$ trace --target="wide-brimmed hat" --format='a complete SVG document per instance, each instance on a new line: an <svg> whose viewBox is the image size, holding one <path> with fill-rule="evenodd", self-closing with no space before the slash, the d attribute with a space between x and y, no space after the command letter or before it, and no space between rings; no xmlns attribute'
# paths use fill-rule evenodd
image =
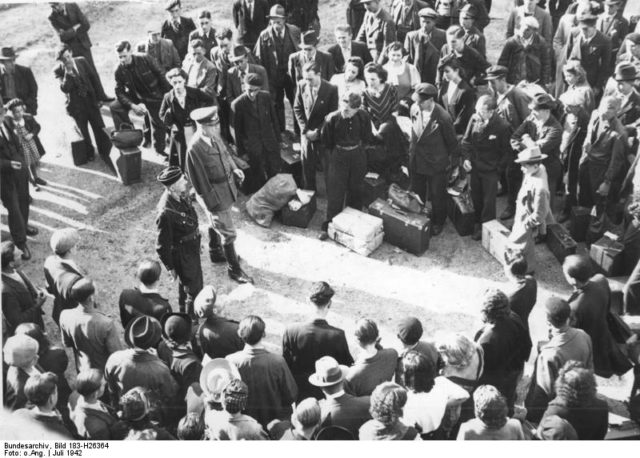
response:
<svg viewBox="0 0 640 458"><path fill-rule="evenodd" d="M126 343L131 347L141 348L145 350L155 346L162 339L162 327L159 321L153 317L145 316L139 316L129 322L125 330L124 338Z"/></svg>
<svg viewBox="0 0 640 458"><path fill-rule="evenodd" d="M0 51L0 60L12 60L16 58L17 56L13 47L9 46L7 47L2 47Z"/></svg>
<svg viewBox="0 0 640 458"><path fill-rule="evenodd" d="M529 105L530 109L546 109L551 110L555 108L556 104L552 97L546 93L539 93L534 95L532 100Z"/></svg>
<svg viewBox="0 0 640 458"><path fill-rule="evenodd" d="M237 379L241 379L239 372L235 365L223 358L215 358L204 364L200 376L199 382L203 391L213 397L214 401L220 402L221 396L224 389L231 380Z"/></svg>
<svg viewBox="0 0 640 458"><path fill-rule="evenodd" d="M161 323L162 327L162 333L164 337L177 343L185 343L190 341L192 333L192 319L188 314L184 313L172 312L173 313L168 313L162 317Z"/></svg>
<svg viewBox="0 0 640 458"><path fill-rule="evenodd" d="M542 154L540 148L536 146L537 147L527 148L519 153L517 158L514 162L521 164L528 164L537 163L541 162L549 156Z"/></svg>
<svg viewBox="0 0 640 458"><path fill-rule="evenodd" d="M316 361L315 366L315 373L309 376L308 381L313 385L319 387L326 387L335 385L341 382L345 379L348 372L348 367L343 365L339 365L335 359L329 356L325 356Z"/></svg>
<svg viewBox="0 0 640 458"><path fill-rule="evenodd" d="M268 15L267 16L268 19L275 18L286 18L286 12L285 8L281 5L280 4L276 4L271 7L271 8Z"/></svg>
<svg viewBox="0 0 640 458"><path fill-rule="evenodd" d="M244 58L248 56L248 52L246 47L242 45L238 45L233 48L229 54L228 58L231 62L235 62Z"/></svg>
<svg viewBox="0 0 640 458"><path fill-rule="evenodd" d="M637 71L634 65L627 63L621 63L616 66L614 78L617 81L633 81L638 79Z"/></svg>
<svg viewBox="0 0 640 458"><path fill-rule="evenodd" d="M638 44L640 44L640 33L634 33L636 32L629 34L625 37L625 40L628 40L637 45Z"/></svg>

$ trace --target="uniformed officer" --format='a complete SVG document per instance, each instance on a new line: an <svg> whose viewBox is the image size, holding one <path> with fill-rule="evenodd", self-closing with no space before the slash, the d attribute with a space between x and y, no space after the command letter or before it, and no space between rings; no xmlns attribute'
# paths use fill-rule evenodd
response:
<svg viewBox="0 0 640 458"><path fill-rule="evenodd" d="M233 224L231 207L237 198L237 188L235 179L241 184L245 177L241 169L236 166L224 142L221 137L219 116L217 107L206 107L193 110L190 116L197 124L198 129L187 150L185 171L195 190L199 202L207 214L211 225L218 237L212 238L210 248L212 259L226 258L229 277L240 283L253 283L253 279L242 270L234 245L237 234Z"/></svg>
<svg viewBox="0 0 640 458"><path fill-rule="evenodd" d="M200 256L200 244L201 236L199 230L198 218L189 193L189 183L178 166L171 166L166 168L158 175L157 180L167 188L159 201L156 223L158 230L156 249L160 259L174 279L179 279L179 306L180 312L187 312L191 317L195 316L193 306L194 299L203 287L203 280Z"/></svg>

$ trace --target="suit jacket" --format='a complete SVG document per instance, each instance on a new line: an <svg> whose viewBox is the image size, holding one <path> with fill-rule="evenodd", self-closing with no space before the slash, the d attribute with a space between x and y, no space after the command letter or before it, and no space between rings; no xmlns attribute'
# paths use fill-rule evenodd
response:
<svg viewBox="0 0 640 458"><path fill-rule="evenodd" d="M38 86L32 71L29 67L15 64L14 77L15 90L17 97L24 101L27 109L27 112L33 115L37 115L38 104L37 100L38 90ZM0 98L6 103L9 101L4 82L6 69L0 64Z"/></svg>
<svg viewBox="0 0 640 458"><path fill-rule="evenodd" d="M34 135L33 139L35 143L40 156L44 156L45 152L44 148L39 138L39 134L41 130L41 126L35 119L31 114L25 113L24 116L24 126L27 132L31 133ZM15 131L16 127L14 119L11 117L6 118L7 126Z"/></svg>
<svg viewBox="0 0 640 458"><path fill-rule="evenodd" d="M232 120L239 155L247 154L251 158L261 158L266 152L273 153L279 153L280 149L281 135L276 112L269 91L261 91L256 94L256 101L252 102L246 93L241 95L231 104Z"/></svg>
<svg viewBox="0 0 640 458"><path fill-rule="evenodd" d="M198 39L202 41L204 46L205 52L205 56L209 61L211 58L210 53L212 49L218 46L216 35L216 31L212 28L210 28L209 33L205 34L203 30L199 28L197 28L190 33L189 38L189 42Z"/></svg>
<svg viewBox="0 0 640 458"><path fill-rule="evenodd" d="M47 286L47 291L54 296L54 300L52 316L55 322L58 323L61 310L75 308L78 304L70 298L70 294L73 284L84 276L69 263L56 255L51 255L45 260L44 267L44 274Z"/></svg>
<svg viewBox="0 0 640 458"><path fill-rule="evenodd" d="M315 61L320 67L322 79L329 81L335 72L335 64L333 61L332 55L326 52L316 49ZM302 68L307 61L303 51L302 50L290 55L288 64L289 74L294 82L300 81L303 77L302 72Z"/></svg>
<svg viewBox="0 0 640 458"><path fill-rule="evenodd" d="M195 339L198 347L194 347L194 351L202 357L207 354L211 359L219 358L223 358L230 354L234 353L243 349L244 343L238 335L238 322L217 316L210 317L200 325L196 333Z"/></svg>
<svg viewBox="0 0 640 458"><path fill-rule="evenodd" d="M188 52L189 38L191 32L197 28L191 18L180 16L180 25L178 29L174 29L170 20L168 19L164 21L161 27L161 37L172 41L178 53L180 60L183 61Z"/></svg>
<svg viewBox="0 0 640 458"><path fill-rule="evenodd" d="M579 60L587 75L587 82L595 89L603 89L609 76L613 73L613 69L611 65L612 59L612 51L611 40L598 30L587 45L579 29L574 29L569 36L569 39L565 47L565 61L572 59Z"/></svg>
<svg viewBox="0 0 640 458"><path fill-rule="evenodd" d="M52 11L48 18L49 22L56 33L59 37L60 41L70 46L73 51L79 48L89 49L92 45L87 32L90 28L90 24L76 3L65 3L66 15ZM72 27L80 23L80 27L74 31ZM74 56L78 53L73 52Z"/></svg>
<svg viewBox="0 0 640 458"><path fill-rule="evenodd" d="M217 70L214 64L207 59L204 59L200 65L196 79L196 84L195 88L200 90L211 97L217 98L217 81L218 79ZM195 61L189 56L183 62L182 68L188 75L195 64L196 65Z"/></svg>
<svg viewBox="0 0 640 458"><path fill-rule="evenodd" d="M224 93L230 103L244 93L244 84L239 70L237 66L233 66L228 71L226 77ZM245 74L254 73L259 75L263 82L261 88L265 91L269 91L269 84L267 72L263 66L249 63Z"/></svg>
<svg viewBox="0 0 640 458"><path fill-rule="evenodd" d="M369 412L370 400L370 396L357 397L346 393L339 397L320 400L321 414L321 428L329 426L337 426L345 428L352 433L356 439L358 436L360 427L372 417Z"/></svg>
<svg viewBox="0 0 640 458"><path fill-rule="evenodd" d="M227 75L229 70L234 67L229 60L228 54L224 53L220 47L216 47L211 50L210 55L210 60L215 66L217 70L218 75L217 86L217 93L222 97L226 97L225 91L226 89L226 81Z"/></svg>
<svg viewBox="0 0 640 458"><path fill-rule="evenodd" d="M323 396L319 389L309 383L308 378L315 370L315 362L323 356L331 356L340 364L350 366L353 362L346 339L344 330L329 325L325 319L316 319L311 322L288 326L284 332L282 341L283 355L290 369L299 389L298 400L311 396L321 400Z"/></svg>
<svg viewBox="0 0 640 458"><path fill-rule="evenodd" d="M429 6L429 4L420 0L415 0L413 4L406 13L403 14L404 10L404 1L393 2L390 12L395 24L397 32L397 40L402 42L405 38L408 32L416 30L420 28L420 21L418 13L420 10Z"/></svg>
<svg viewBox="0 0 640 458"><path fill-rule="evenodd" d="M116 84L115 89L115 94L118 101L125 107L129 107L134 103L141 103L147 100L155 100L160 101L166 91L170 90L170 86L164 76L151 57L144 55L139 55L133 54L130 71L135 73L141 81L145 89L144 93L137 94L133 79L130 75L128 69L121 64L116 68L115 75Z"/></svg>
<svg viewBox="0 0 640 458"><path fill-rule="evenodd" d="M618 113L618 118L623 126L631 126L638 127L640 124L640 94L634 89L628 99L626 100Z"/></svg>
<svg viewBox="0 0 640 458"><path fill-rule="evenodd" d="M41 430L45 430L54 437L64 440L71 440L75 438L65 425L59 411L55 416L40 413L36 408L32 407L33 408L21 408L13 414L17 418L21 418L23 422L27 422L31 424L38 425Z"/></svg>
<svg viewBox="0 0 640 458"><path fill-rule="evenodd" d="M215 99L204 92L195 88L190 87L186 87L185 105L184 109L178 101L175 95L175 91L171 90L165 94L159 111L159 117L163 122L166 128L171 131L181 131L184 135L184 127L188 124L193 125L190 115L191 111L202 107L209 106L215 103Z"/></svg>
<svg viewBox="0 0 640 458"><path fill-rule="evenodd" d="M553 38L553 31L551 17L549 13L544 9L536 5L533 16L539 23L539 32L546 42L551 43ZM509 38L514 35L514 31L517 27L524 16L525 7L523 5L512 10L507 20L507 29L506 38Z"/></svg>
<svg viewBox="0 0 640 458"><path fill-rule="evenodd" d="M360 30L363 23L364 17L366 13L365 5L359 2L361 0L350 0L346 10L346 18L347 22L350 26L352 31L355 33Z"/></svg>
<svg viewBox="0 0 640 458"><path fill-rule="evenodd" d="M530 114L529 104L530 102L530 97L521 89L515 86L514 86L503 96L498 96L497 109L498 114L509 123L512 131L514 131L527 119Z"/></svg>
<svg viewBox="0 0 640 458"><path fill-rule="evenodd" d="M485 37L481 31L476 27L472 26L469 30L465 32L464 43L468 46L478 51L482 56L486 58L486 41Z"/></svg>
<svg viewBox="0 0 640 458"><path fill-rule="evenodd" d="M360 29L355 40L365 43L373 56L375 56L376 61L383 49L396 40L397 36L395 23L389 13L382 7L377 14L373 14L367 11L365 15Z"/></svg>
<svg viewBox="0 0 640 458"><path fill-rule="evenodd" d="M437 78L438 68L438 64L440 57L440 50L445 40L443 31L443 42L441 43L434 41L438 32L442 32L438 29L434 28L431 34L431 38L427 41L423 34L420 30L409 32L405 37L404 47L408 54L407 61L415 66L420 73L422 82L435 84Z"/></svg>
<svg viewBox="0 0 640 458"><path fill-rule="evenodd" d="M452 119L445 109L436 103L429 121L424 130L422 124L422 115L419 106L414 103L409 111L412 124L409 154L410 158L410 170L422 174L429 175L443 173L450 167L458 165L459 157L459 147Z"/></svg>
<svg viewBox="0 0 640 458"><path fill-rule="evenodd" d="M181 61L177 51L172 41L164 38L160 38L158 43L154 46L159 46L159 60L157 59L155 54L150 54L149 49L151 45L148 40L138 43L135 50L139 53L144 54L152 58L157 67L165 74L172 69L181 67ZM206 55L208 58L208 53Z"/></svg>
<svg viewBox="0 0 640 458"><path fill-rule="evenodd" d="M310 111L308 110L310 103L307 81L303 80L299 82L293 108L294 115L303 134L310 130L321 129L324 123L325 117L332 112L338 109L338 89L323 79L318 89L316 100Z"/></svg>
<svg viewBox="0 0 640 458"><path fill-rule="evenodd" d="M550 82L551 74L551 59L549 47L545 41L539 34L535 34L531 44L525 47L518 37L511 37L505 43L497 64L507 67L508 71L506 79L509 84L517 84L523 80L531 82L535 82L541 85L545 85Z"/></svg>
<svg viewBox="0 0 640 458"><path fill-rule="evenodd" d="M38 296L36 289L26 275L18 270L14 271L18 274L25 285L2 273L2 312L7 324L7 336L12 336L17 326L23 323L33 323L39 325L44 331L44 325L42 317L44 313L41 307L37 305L36 301Z"/></svg>
<svg viewBox="0 0 640 458"><path fill-rule="evenodd" d="M595 164L606 166L607 170L603 178L608 181L613 181L622 178L620 175L626 171L626 157L625 150L626 136L623 127L617 118L612 119L607 125L601 126L602 122L597 111L592 114L588 125L581 162L587 159Z"/></svg>
<svg viewBox="0 0 640 458"><path fill-rule="evenodd" d="M9 366L6 375L3 400L4 406L10 410L14 411L25 407L28 403L24 390L25 385L30 376L22 369L15 366ZM41 372L42 372L38 366L35 367Z"/></svg>
<svg viewBox="0 0 640 458"><path fill-rule="evenodd" d="M461 56L455 56L464 70L465 72L465 79L470 85L475 87L478 84L484 79L485 71L490 65L487 61L477 50L465 45L462 52ZM449 49L449 45L445 44L441 49L440 56L440 60L438 64L438 76L436 81L436 85L441 85L443 80L441 63L450 55L455 53Z"/></svg>
<svg viewBox="0 0 640 458"><path fill-rule="evenodd" d="M337 43L326 48L326 52L332 56L335 67L335 73L344 73L345 59L340 47ZM351 45L351 57L360 57L365 65L372 60L372 59L366 44L352 40Z"/></svg>
<svg viewBox="0 0 640 458"><path fill-rule="evenodd" d="M299 46L301 33L300 29L293 25L287 24L285 26L284 43L282 60L279 59L276 46L276 39L272 27L268 27L260 33L258 40L255 45L254 53L258 61L266 70L269 77L270 86L281 84L288 74L283 74L281 70L288 69L289 56L294 53L300 50Z"/></svg>
<svg viewBox="0 0 640 458"><path fill-rule="evenodd" d="M440 87L440 103L446 109L453 121L455 130L457 135L464 135L466 129L470 119L475 111L475 92L466 81L461 79L451 101L447 93L450 82L445 81Z"/></svg>
<svg viewBox="0 0 640 458"><path fill-rule="evenodd" d="M479 172L499 172L505 168L510 158L511 149L509 141L510 135L510 129L509 124L496 113L495 113L484 127L482 120L476 113L472 116L469 123L461 143L461 148L464 159L470 159L473 169Z"/></svg>
<svg viewBox="0 0 640 458"><path fill-rule="evenodd" d="M600 15L596 24L596 28L606 36L610 38L612 45L612 58L613 56L612 65L614 62L615 56L628 33L630 32L629 27L629 21L621 14L617 14L612 17L604 13Z"/></svg>
<svg viewBox="0 0 640 458"><path fill-rule="evenodd" d="M91 105L98 109L98 100L100 96L98 92L101 85L97 73L84 57L74 57L73 59L79 75L72 75L65 72L64 65L61 63L54 68L54 76L59 80L60 88L66 97L66 107L67 111L70 116L77 116L86 110L86 105Z"/></svg>
<svg viewBox="0 0 640 458"><path fill-rule="evenodd" d="M232 14L235 27L237 31L237 39L238 43L249 47L253 47L257 41L260 34L267 27L269 22L267 18L270 6L267 0L254 0L254 13L251 17L246 6L245 0L235 0L232 9Z"/></svg>

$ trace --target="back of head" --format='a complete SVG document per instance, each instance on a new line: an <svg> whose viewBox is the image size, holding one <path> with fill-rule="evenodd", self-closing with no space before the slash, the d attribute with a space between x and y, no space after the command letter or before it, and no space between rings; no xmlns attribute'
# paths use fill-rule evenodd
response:
<svg viewBox="0 0 640 458"><path fill-rule="evenodd" d="M439 333L436 337L436 345L445 365L459 370L467 367L472 361L477 352L477 345L463 334L459 333Z"/></svg>
<svg viewBox="0 0 640 458"><path fill-rule="evenodd" d="M36 364L38 355L39 345L37 341L31 337L23 334L16 334L6 340L3 348L4 360L6 364L21 368L28 368Z"/></svg>
<svg viewBox="0 0 640 458"><path fill-rule="evenodd" d="M94 393L100 389L103 383L103 379L102 372L96 369L84 369L77 375L75 384L75 388L78 393L83 396L88 396Z"/></svg>
<svg viewBox="0 0 640 458"><path fill-rule="evenodd" d="M50 240L50 247L55 254L59 256L65 256L70 250L76 246L79 241L79 234L77 230L73 228L65 228L54 231Z"/></svg>
<svg viewBox="0 0 640 458"><path fill-rule="evenodd" d="M509 316L510 312L510 307L508 298L504 292L496 288L488 288L484 293L483 302L481 308L481 315L484 322L489 323L493 323L505 317Z"/></svg>
<svg viewBox="0 0 640 458"><path fill-rule="evenodd" d="M30 403L38 407L42 407L46 405L52 395L56 392L57 388L58 377L53 372L47 372L43 373L38 373L33 375L28 378L24 388L24 392L27 399Z"/></svg>
<svg viewBox="0 0 640 458"><path fill-rule="evenodd" d="M222 405L225 411L232 414L239 413L246 408L248 397L248 386L242 381L238 379L234 379L227 384L222 393Z"/></svg>
<svg viewBox="0 0 640 458"><path fill-rule="evenodd" d="M360 319L356 324L355 336L360 344L360 345L364 346L374 344L378 342L379 338L379 333L378 328L376 324L373 320L367 319Z"/></svg>
<svg viewBox="0 0 640 458"><path fill-rule="evenodd" d="M399 322L397 328L397 336L402 343L406 346L412 346L418 343L423 334L423 328L419 319L415 317L406 317Z"/></svg>
<svg viewBox="0 0 640 458"><path fill-rule="evenodd" d="M508 417L508 407L505 399L495 387L490 385L482 385L476 389L473 395L474 404L476 417L482 421L488 427L494 429L498 429L502 427L506 424Z"/></svg>
<svg viewBox="0 0 640 458"><path fill-rule="evenodd" d="M217 297L215 288L211 285L205 285L201 291L199 292L194 301L194 310L197 315L202 318L209 318L215 314L215 308Z"/></svg>
<svg viewBox="0 0 640 458"><path fill-rule="evenodd" d="M329 304L334 294L334 291L328 283L324 281L314 283L310 296L310 301L318 307L324 307Z"/></svg>
<svg viewBox="0 0 640 458"><path fill-rule="evenodd" d="M390 382L384 382L376 387L371 395L370 402L370 407L369 411L373 419L378 421L388 427L394 425L402 416L403 412L403 408L407 401L407 394L405 389L396 383Z"/></svg>
<svg viewBox="0 0 640 458"><path fill-rule="evenodd" d="M593 274L590 258L582 255L568 255L563 262L563 270L568 276L582 283L586 283L590 279Z"/></svg>
<svg viewBox="0 0 640 458"><path fill-rule="evenodd" d="M93 283L89 278L83 277L76 281L72 287L70 294L70 298L74 301L82 304L86 302L91 296L95 294L95 288Z"/></svg>
<svg viewBox="0 0 640 458"><path fill-rule="evenodd" d="M408 389L417 392L430 392L434 385L437 374L437 370L435 364L421 353L414 351L409 351L402 359L402 384Z"/></svg>
<svg viewBox="0 0 640 458"><path fill-rule="evenodd" d="M28 336L32 338L38 342L39 348L38 352L42 353L48 349L50 345L50 343L47 336L39 325L34 323L22 323L17 326L15 330L14 335L24 335Z"/></svg>
<svg viewBox="0 0 640 458"><path fill-rule="evenodd" d="M140 422L148 418L148 416L150 409L150 403L145 389L140 387L135 387L124 393L120 398L121 413L120 416L124 422Z"/></svg>
<svg viewBox="0 0 640 458"><path fill-rule="evenodd" d="M181 419L178 425L176 434L179 440L203 440L205 428L201 415L194 413L189 413Z"/></svg>
<svg viewBox="0 0 640 458"><path fill-rule="evenodd" d="M567 321L571 315L571 309L567 301L557 297L552 297L546 300L545 307L547 320L554 328L559 328L567 324Z"/></svg>
<svg viewBox="0 0 640 458"><path fill-rule="evenodd" d="M528 269L528 265L525 257L520 254L518 254L506 260L506 265L509 273L513 276L517 278L523 278L526 274Z"/></svg>
<svg viewBox="0 0 640 458"><path fill-rule="evenodd" d="M318 401L314 398L307 398L297 404L292 416L292 420L300 425L304 429L308 429L316 427L320 423L321 417L321 409Z"/></svg>
<svg viewBox="0 0 640 458"><path fill-rule="evenodd" d="M555 383L556 398L564 405L568 407L582 407L590 405L596 396L596 382L593 371L586 368L583 363L577 361L569 360L559 372L558 377Z"/></svg>
<svg viewBox="0 0 640 458"><path fill-rule="evenodd" d="M143 284L148 287L152 286L153 284L157 282L160 276L161 272L161 267L159 262L154 260L146 260L141 262L138 268L136 278Z"/></svg>
<svg viewBox="0 0 640 458"><path fill-rule="evenodd" d="M264 321L260 317L253 315L249 315L240 321L238 329L238 334L243 341L245 343L249 345L255 345L261 341L265 334L266 327Z"/></svg>

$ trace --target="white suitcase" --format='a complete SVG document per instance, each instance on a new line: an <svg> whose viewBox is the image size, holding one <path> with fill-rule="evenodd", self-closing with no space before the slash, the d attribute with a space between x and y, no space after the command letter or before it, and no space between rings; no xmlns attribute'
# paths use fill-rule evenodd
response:
<svg viewBox="0 0 640 458"><path fill-rule="evenodd" d="M334 223L329 223L328 228L328 234L331 239L355 252L364 256L368 256L380 246L383 241L384 233L381 231L374 235L371 240L365 240L341 231L335 227Z"/></svg>
<svg viewBox="0 0 640 458"><path fill-rule="evenodd" d="M482 246L501 263L503 264L505 261L504 255L509 244L508 239L510 232L506 227L496 220L492 220L484 223L482 226Z"/></svg>
<svg viewBox="0 0 640 458"><path fill-rule="evenodd" d="M348 207L339 214L334 217L332 221L334 229L352 236L357 239L368 242L377 238L379 234L383 232L383 219Z"/></svg>

